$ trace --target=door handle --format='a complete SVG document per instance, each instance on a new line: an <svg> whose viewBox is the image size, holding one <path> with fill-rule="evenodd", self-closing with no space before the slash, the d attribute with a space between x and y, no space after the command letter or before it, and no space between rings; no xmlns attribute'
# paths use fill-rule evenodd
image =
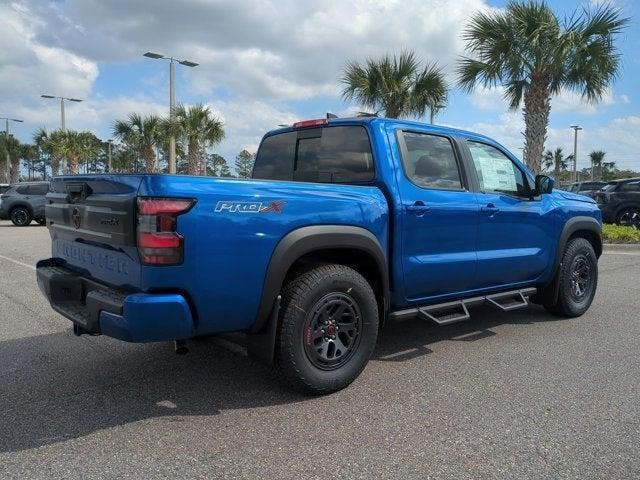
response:
<svg viewBox="0 0 640 480"><path fill-rule="evenodd" d="M416 201L415 203L411 205L407 205L406 208L407 211L413 213L418 216L421 216L428 211L430 207L425 204L421 201Z"/></svg>
<svg viewBox="0 0 640 480"><path fill-rule="evenodd" d="M485 206L481 208L481 212L486 213L490 216L492 216L496 214L496 213L500 211L500 209L496 207L493 203L490 203Z"/></svg>

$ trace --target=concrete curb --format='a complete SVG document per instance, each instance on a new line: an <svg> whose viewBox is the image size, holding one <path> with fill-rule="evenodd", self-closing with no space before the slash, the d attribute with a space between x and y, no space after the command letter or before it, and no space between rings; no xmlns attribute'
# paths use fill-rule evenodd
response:
<svg viewBox="0 0 640 480"><path fill-rule="evenodd" d="M640 244L619 244L605 243L603 246L603 252L627 252L640 253Z"/></svg>

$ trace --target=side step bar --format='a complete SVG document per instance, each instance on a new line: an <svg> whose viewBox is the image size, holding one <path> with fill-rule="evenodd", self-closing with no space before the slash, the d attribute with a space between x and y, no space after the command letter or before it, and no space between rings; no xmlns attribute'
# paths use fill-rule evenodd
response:
<svg viewBox="0 0 640 480"><path fill-rule="evenodd" d="M488 295L414 308L389 313L389 319L395 320L416 318L416 317L424 319L441 326L447 325L468 320L471 318L468 308L474 306L486 303L502 311L511 311L529 306L528 297L536 293L537 288L526 288Z"/></svg>

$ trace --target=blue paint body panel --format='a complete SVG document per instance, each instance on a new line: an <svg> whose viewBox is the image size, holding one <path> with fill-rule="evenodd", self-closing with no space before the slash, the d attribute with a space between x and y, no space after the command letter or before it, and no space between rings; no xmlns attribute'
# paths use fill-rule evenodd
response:
<svg viewBox="0 0 640 480"><path fill-rule="evenodd" d="M113 248L80 242L75 232L62 230L52 234L53 256L113 287L126 287L140 293L127 296L121 316L103 311L100 320L103 333L129 341L148 341L180 339L223 332L250 330L256 322L267 269L278 243L289 233L303 227L321 225L360 226L374 235L382 248L389 268L391 310L516 287L545 285L551 278L553 263L563 225L573 216L587 216L601 221L599 208L587 197L554 191L533 201L466 188L455 192L420 187L409 181L404 172L396 134L401 129L448 136L461 142L471 138L503 149L533 182L533 175L503 147L486 137L458 130L398 120L367 118L331 120L331 125L363 125L371 140L376 178L368 185L323 184L288 181L241 180L169 175L126 175L80 176L75 180L119 182L131 188L135 196L195 198L194 208L177 219L177 232L184 237L184 263L173 266L142 266L135 246ZM411 213L405 208L419 200L430 206L424 216ZM482 214L482 207L489 202L500 208L494 217ZM280 202L281 211L260 211L273 202ZM292 131L286 128L268 132L267 136Z"/></svg>
<svg viewBox="0 0 640 480"><path fill-rule="evenodd" d="M119 315L105 311L100 312L100 326L103 334L129 342L148 342L177 339L178 340L194 337L194 324L189 306L184 297L177 294L134 294L126 297L123 306L123 314Z"/></svg>

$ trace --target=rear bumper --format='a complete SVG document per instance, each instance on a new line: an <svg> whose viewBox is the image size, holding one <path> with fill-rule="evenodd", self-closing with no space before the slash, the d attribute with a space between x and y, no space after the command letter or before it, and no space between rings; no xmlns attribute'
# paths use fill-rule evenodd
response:
<svg viewBox="0 0 640 480"><path fill-rule="evenodd" d="M181 294L166 293L158 294L130 293L115 289L85 277L79 273L65 267L63 263L52 258L37 263L37 279L39 287L50 303L53 309L72 321L81 333L102 334L129 342L141 342L164 341L190 338L194 336L194 324L190 308L185 298Z"/></svg>

